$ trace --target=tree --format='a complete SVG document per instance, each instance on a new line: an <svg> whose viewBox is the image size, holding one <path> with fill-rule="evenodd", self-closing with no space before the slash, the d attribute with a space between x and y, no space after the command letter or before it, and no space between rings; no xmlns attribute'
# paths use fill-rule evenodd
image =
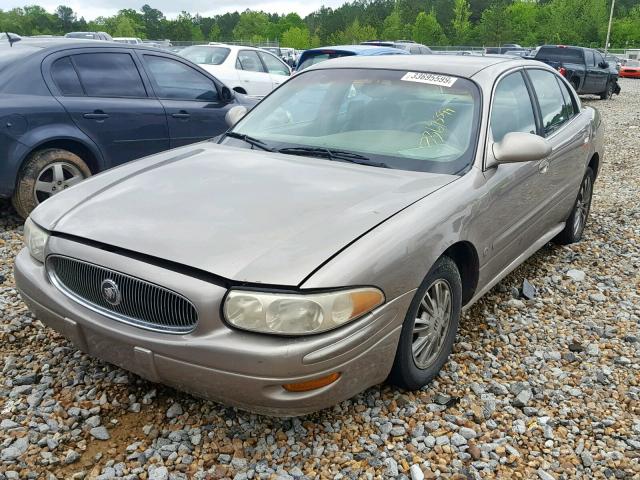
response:
<svg viewBox="0 0 640 480"><path fill-rule="evenodd" d="M417 42L428 45L441 45L446 43L446 37L443 30L436 17L435 13L432 10L430 13L420 12L417 17L413 26L413 32L412 39Z"/></svg>
<svg viewBox="0 0 640 480"><path fill-rule="evenodd" d="M310 48L311 44L311 39L309 31L306 27L301 28L297 27L292 27L282 34L281 43L284 46L302 50Z"/></svg>
<svg viewBox="0 0 640 480"><path fill-rule="evenodd" d="M61 5L57 7L55 13L60 21L61 27L64 32L68 32L72 30L73 23L77 21L77 17L72 8L65 6Z"/></svg>
<svg viewBox="0 0 640 480"><path fill-rule="evenodd" d="M367 25L361 25L358 19L357 19L343 31L339 31L332 36L332 43L339 44L359 44L360 42L376 38L377 34L374 27Z"/></svg>
<svg viewBox="0 0 640 480"><path fill-rule="evenodd" d="M242 41L260 42L261 41L266 40L266 32L269 22L268 16L264 13L255 11L247 10L241 14L238 22L233 30L233 36L235 40Z"/></svg>
<svg viewBox="0 0 640 480"><path fill-rule="evenodd" d="M146 3L142 8L142 21L148 38L155 39L161 39L165 37L163 30L163 22L164 16L160 10L151 7Z"/></svg>
<svg viewBox="0 0 640 480"><path fill-rule="evenodd" d="M411 35L410 26L403 24L398 10L394 9L384 20L383 24L382 37L388 40L396 40L405 38Z"/></svg>
<svg viewBox="0 0 640 480"><path fill-rule="evenodd" d="M471 11L468 0L454 0L453 13L453 18L451 26L452 40L456 45L466 45L470 38L472 27L472 25L470 21Z"/></svg>
<svg viewBox="0 0 640 480"><path fill-rule="evenodd" d="M113 36L118 37L136 37L136 31L134 22L126 16L119 17L115 26L115 29L111 32Z"/></svg>

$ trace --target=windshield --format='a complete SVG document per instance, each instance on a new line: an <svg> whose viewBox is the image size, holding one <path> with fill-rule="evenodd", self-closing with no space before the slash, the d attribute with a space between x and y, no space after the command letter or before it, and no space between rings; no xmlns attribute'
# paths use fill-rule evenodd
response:
<svg viewBox="0 0 640 480"><path fill-rule="evenodd" d="M181 56L197 64L218 65L222 64L226 59L230 52L230 48L207 46L192 46L183 49L179 52Z"/></svg>
<svg viewBox="0 0 640 480"><path fill-rule="evenodd" d="M476 85L467 79L426 73L375 69L333 69L309 71L294 77L266 98L239 122L233 130L234 137L247 136L272 150L293 149L299 155L301 149L357 153L367 160L357 163L367 163L399 169L456 174L461 172L471 163L476 144L479 110L479 94ZM244 144L237 139L225 139L225 143Z"/></svg>

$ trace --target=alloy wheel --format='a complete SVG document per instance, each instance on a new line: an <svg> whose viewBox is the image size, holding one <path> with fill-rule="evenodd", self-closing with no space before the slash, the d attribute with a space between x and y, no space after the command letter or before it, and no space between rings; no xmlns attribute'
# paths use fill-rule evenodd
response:
<svg viewBox="0 0 640 480"><path fill-rule="evenodd" d="M76 184L85 179L85 176L79 168L72 164L67 162L55 162L48 165L41 170L38 175L34 187L34 196L37 202L40 203L50 197Z"/></svg>
<svg viewBox="0 0 640 480"><path fill-rule="evenodd" d="M419 306L413 329L412 354L416 366L421 369L429 368L439 354L448 332L451 318L452 306L452 295L450 283L443 279L438 279L428 288Z"/></svg>
<svg viewBox="0 0 640 480"><path fill-rule="evenodd" d="M574 237L579 237L586 223L590 208L592 192L592 184L591 177L587 175L584 179L580 188L575 207L576 211L574 215L573 228Z"/></svg>

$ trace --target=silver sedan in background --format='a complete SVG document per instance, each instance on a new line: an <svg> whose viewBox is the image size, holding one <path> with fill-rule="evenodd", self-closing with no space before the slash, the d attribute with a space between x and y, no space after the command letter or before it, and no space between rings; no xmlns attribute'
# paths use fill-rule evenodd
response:
<svg viewBox="0 0 640 480"><path fill-rule="evenodd" d="M133 162L93 177L38 206L25 225L25 247L16 260L16 281L24 299L38 318L73 341L79 349L150 379L241 408L274 415L298 415L327 407L386 379L406 389L418 389L435 377L453 348L461 312L548 241L567 244L581 239L603 153L603 129L597 110L583 106L566 79L543 64L520 59L465 56L392 56L342 58L312 66L280 87L248 113L238 106L226 116L233 127L220 139L179 148Z"/></svg>

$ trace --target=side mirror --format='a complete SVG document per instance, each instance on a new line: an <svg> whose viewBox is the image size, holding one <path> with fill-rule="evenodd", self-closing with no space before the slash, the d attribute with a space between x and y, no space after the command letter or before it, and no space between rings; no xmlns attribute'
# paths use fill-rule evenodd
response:
<svg viewBox="0 0 640 480"><path fill-rule="evenodd" d="M221 99L224 103L228 103L232 101L234 97L233 93L232 92L228 87L224 86L221 89Z"/></svg>
<svg viewBox="0 0 640 480"><path fill-rule="evenodd" d="M246 107L242 106L234 106L226 113L225 117L225 121L230 129L240 120L245 116L248 111Z"/></svg>
<svg viewBox="0 0 640 480"><path fill-rule="evenodd" d="M552 151L551 146L547 140L539 136L533 134L520 132L511 132L506 134L502 140L493 144L493 152L495 160L498 164L505 163L516 163L540 160L550 155Z"/></svg>

